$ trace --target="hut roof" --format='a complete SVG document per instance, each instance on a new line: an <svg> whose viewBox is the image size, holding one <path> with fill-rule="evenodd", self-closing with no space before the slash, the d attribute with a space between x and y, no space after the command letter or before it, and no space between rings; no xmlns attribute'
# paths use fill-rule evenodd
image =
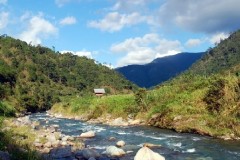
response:
<svg viewBox="0 0 240 160"><path fill-rule="evenodd" d="M94 93L97 94L105 94L105 89L100 88L98 89L94 89Z"/></svg>

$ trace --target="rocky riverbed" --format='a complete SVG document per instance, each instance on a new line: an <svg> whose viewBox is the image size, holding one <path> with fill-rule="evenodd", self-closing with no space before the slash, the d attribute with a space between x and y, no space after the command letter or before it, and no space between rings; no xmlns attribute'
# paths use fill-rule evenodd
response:
<svg viewBox="0 0 240 160"><path fill-rule="evenodd" d="M32 115L16 119L12 121L10 126L6 126L3 130L8 130L15 126L28 126L35 135L32 141L32 145L44 159L78 160L118 160L116 159L125 160L136 160L142 157L141 160L143 160L144 155L150 154L153 158L151 160L157 159L182 160L188 160L192 159L197 160L216 160L220 159L231 160L236 160L240 159L240 142L236 141L227 141L216 139L210 137L184 133L181 134L167 130L146 126L140 126L133 124L120 118L109 120L109 124L114 121L119 121L112 126L95 123L99 121L84 122L75 118L67 119L60 115L52 115L48 113L38 113ZM139 120L140 124L144 124Z"/></svg>
<svg viewBox="0 0 240 160"><path fill-rule="evenodd" d="M39 122L30 120L28 116L24 116L16 119L12 121L5 120L9 127L4 127L1 131L8 131L16 127L27 127L31 128L31 133L34 134L34 139L32 142L32 146L38 153L43 159L50 160L54 159L69 160L108 160L129 159L133 159L135 156L135 160L143 160L143 154L146 160L150 159L153 160L164 160L165 158L159 154L151 150L150 148L155 148L160 147L159 145L149 144L145 143L142 147L131 145L127 145L123 140L117 141L116 137L109 137L108 141L114 141L115 145L110 146L106 147L106 151L99 150L93 147L88 146L84 143L85 141L95 137L96 135L95 131L90 131L84 132L76 136L72 136L63 134L59 128L59 125L53 124L47 126L41 126ZM0 158L5 160L10 160L10 153L0 151ZM134 155L132 150L140 150ZM48 124L50 120L45 119L44 122ZM23 151L26 150L22 148Z"/></svg>

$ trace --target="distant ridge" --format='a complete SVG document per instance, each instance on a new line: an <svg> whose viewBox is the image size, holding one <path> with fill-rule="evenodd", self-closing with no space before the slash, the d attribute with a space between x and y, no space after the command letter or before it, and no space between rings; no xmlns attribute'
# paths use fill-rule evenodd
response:
<svg viewBox="0 0 240 160"><path fill-rule="evenodd" d="M143 65L131 65L123 67L117 68L116 70L121 73L129 80L137 84L138 86L148 88L152 87L170 79L174 77L180 73L186 70L194 63L202 57L205 52L202 52L198 53L180 53L175 55L158 58L154 60L150 63Z"/></svg>

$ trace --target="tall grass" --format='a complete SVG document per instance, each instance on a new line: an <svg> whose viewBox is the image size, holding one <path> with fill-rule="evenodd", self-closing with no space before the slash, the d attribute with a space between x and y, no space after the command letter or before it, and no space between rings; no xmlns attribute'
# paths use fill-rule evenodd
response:
<svg viewBox="0 0 240 160"><path fill-rule="evenodd" d="M141 96L138 91L134 94L118 95L104 96L101 98L91 96L89 97L69 97L59 104L54 106L52 110L78 115L85 114L90 114L90 118L96 118L110 113L113 117L127 117L129 114L146 119L151 125L173 129L183 132L197 132L202 134L206 134L214 136L219 136L229 134L240 136L240 130L239 126L240 120L240 78L234 74L227 75L221 75L203 76L188 74L184 74L159 86L152 90L147 91L141 90ZM153 115L157 115L154 120L152 119ZM144 104L144 108L140 106Z"/></svg>

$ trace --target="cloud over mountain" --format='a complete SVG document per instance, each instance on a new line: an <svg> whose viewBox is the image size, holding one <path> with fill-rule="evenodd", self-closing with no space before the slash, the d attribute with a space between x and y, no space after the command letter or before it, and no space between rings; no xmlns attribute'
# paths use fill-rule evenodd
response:
<svg viewBox="0 0 240 160"><path fill-rule="evenodd" d="M118 61L117 66L118 67L127 65L132 64L143 64L151 62L155 58L179 53L182 49L181 43L177 40L173 41L164 39L165 38L160 38L157 34L153 33L151 34L147 34L142 37L130 38L120 43L112 45L110 49L113 53L117 53L124 54L126 55Z"/></svg>
<svg viewBox="0 0 240 160"><path fill-rule="evenodd" d="M45 19L41 16L34 16L29 20L27 28L21 33L19 37L20 39L25 41L34 45L41 44L43 38L45 38L51 35L56 35L58 31L58 30L53 24Z"/></svg>

